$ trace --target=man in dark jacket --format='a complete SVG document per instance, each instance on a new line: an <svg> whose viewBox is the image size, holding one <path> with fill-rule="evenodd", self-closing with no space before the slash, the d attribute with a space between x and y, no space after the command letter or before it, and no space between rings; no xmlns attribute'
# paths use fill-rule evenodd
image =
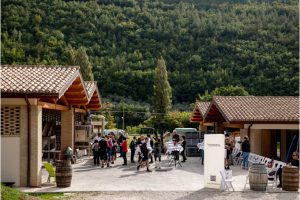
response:
<svg viewBox="0 0 300 200"><path fill-rule="evenodd" d="M131 156L131 163L134 163L134 158L136 146L136 141L137 143L136 138L134 135L133 139L130 144Z"/></svg>
<svg viewBox="0 0 300 200"><path fill-rule="evenodd" d="M183 148L183 152L182 150L181 154L183 158L182 162L185 162L187 159L185 154L186 146L185 136L182 136L183 142L182 140L181 144Z"/></svg>
<svg viewBox="0 0 300 200"><path fill-rule="evenodd" d="M249 165L248 159L250 152L250 143L247 135L246 137L245 135L244 140L241 146L241 149L243 153L243 169L248 169L248 163Z"/></svg>

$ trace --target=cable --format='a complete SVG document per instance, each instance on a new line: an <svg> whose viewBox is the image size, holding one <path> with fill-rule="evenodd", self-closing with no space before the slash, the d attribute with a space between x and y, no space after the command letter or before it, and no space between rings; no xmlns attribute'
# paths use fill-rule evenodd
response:
<svg viewBox="0 0 300 200"><path fill-rule="evenodd" d="M129 111L124 111L124 113L147 113L157 115L165 115L165 113L161 113L151 112L143 112ZM96 111L92 112L93 114L96 113L103 113L107 112L116 113L123 113L123 111L115 111L109 110L107 111Z"/></svg>

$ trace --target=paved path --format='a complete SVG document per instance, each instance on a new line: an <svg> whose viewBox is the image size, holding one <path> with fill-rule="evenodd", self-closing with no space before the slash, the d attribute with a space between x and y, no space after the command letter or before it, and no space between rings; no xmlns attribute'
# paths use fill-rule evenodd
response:
<svg viewBox="0 0 300 200"><path fill-rule="evenodd" d="M253 192L224 192L208 190L200 190L193 192L133 192L92 192L71 194L67 199L74 200L83 200L81 199L90 200L99 200L97 199L106 200L157 200L213 200L237 200L246 199L251 200L249 199L256 200L295 200L299 199L299 193L275 193Z"/></svg>
<svg viewBox="0 0 300 200"><path fill-rule="evenodd" d="M118 158L114 166L110 168L102 168L93 166L92 158L86 159L81 163L73 165L73 174L71 187L65 188L58 188L55 186L45 186L41 188L19 188L25 192L101 192L108 191L106 192L119 191L129 192L136 191L155 191L173 193L169 191L184 192L179 194L182 195L189 191L188 195L193 195L194 192L198 192L204 190L203 175L203 168L198 157L189 157L187 163L182 163L183 167L169 167L164 155L163 170L159 171L154 170L154 165L151 166L152 172L146 172L146 168L143 168L137 173L135 164L130 164L127 166L122 166L122 159ZM241 166L233 166L233 179L234 177L233 185L236 191L242 191L245 183L247 171L241 170ZM47 172L43 170L43 183L45 183L47 179ZM270 190L269 188L268 192L278 192L282 190Z"/></svg>

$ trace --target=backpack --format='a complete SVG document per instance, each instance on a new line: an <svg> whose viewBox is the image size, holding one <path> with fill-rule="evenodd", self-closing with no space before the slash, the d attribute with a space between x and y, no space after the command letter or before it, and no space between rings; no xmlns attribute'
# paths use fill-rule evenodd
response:
<svg viewBox="0 0 300 200"><path fill-rule="evenodd" d="M148 153L147 144L145 143L144 142L141 146L141 151L143 155L147 155Z"/></svg>
<svg viewBox="0 0 300 200"><path fill-rule="evenodd" d="M110 139L107 141L107 145L110 150L113 146L113 142L112 139Z"/></svg>
<svg viewBox="0 0 300 200"><path fill-rule="evenodd" d="M130 149L134 149L135 147L135 142L132 140L130 144Z"/></svg>
<svg viewBox="0 0 300 200"><path fill-rule="evenodd" d="M99 143L95 143L93 150L96 152L98 152L100 148Z"/></svg>

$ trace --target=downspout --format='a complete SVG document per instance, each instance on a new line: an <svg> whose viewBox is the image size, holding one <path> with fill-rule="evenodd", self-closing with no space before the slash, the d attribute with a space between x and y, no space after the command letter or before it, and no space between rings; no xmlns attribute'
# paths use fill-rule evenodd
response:
<svg viewBox="0 0 300 200"><path fill-rule="evenodd" d="M248 130L247 135L250 140L250 130L253 124L251 124L248 126Z"/></svg>
<svg viewBox="0 0 300 200"><path fill-rule="evenodd" d="M27 146L27 159L28 157L27 162L27 185L29 188L30 184L30 179L31 175L30 170L31 151L30 141L31 137L31 125L30 127L31 121L31 109L30 105L31 106L27 96L27 94L25 94L25 97L24 97L27 104L27 131L28 135Z"/></svg>

